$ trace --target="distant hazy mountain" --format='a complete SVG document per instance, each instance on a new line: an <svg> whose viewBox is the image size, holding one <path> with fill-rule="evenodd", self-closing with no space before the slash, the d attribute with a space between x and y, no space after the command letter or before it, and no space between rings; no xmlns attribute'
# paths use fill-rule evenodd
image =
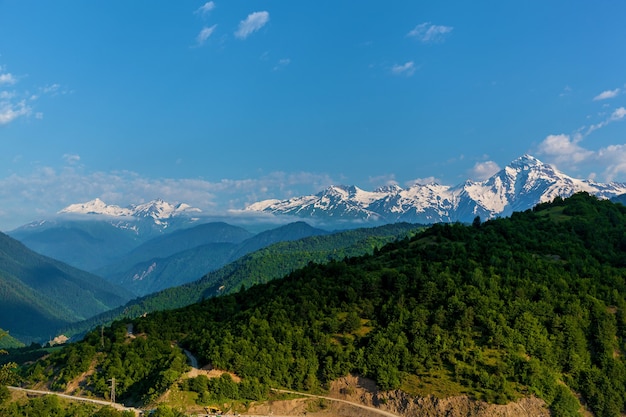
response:
<svg viewBox="0 0 626 417"><path fill-rule="evenodd" d="M606 184L572 178L529 155L524 155L488 179L480 182L468 181L454 187L431 184L426 185L418 184L406 189L396 186L379 188L372 192L362 190L355 186L332 186L316 195L297 197L286 200L267 200L250 205L246 210L309 218L317 218L331 221L352 220L381 222L385 223L402 221L418 223L448 222L452 221L471 222L477 215L484 219L509 215L513 212L529 209L541 202L552 201L556 196L567 197L582 190L602 198L609 198L626 193L626 183L610 183Z"/></svg>
<svg viewBox="0 0 626 417"><path fill-rule="evenodd" d="M182 284L198 278L209 271L224 265L236 245L254 235L243 228L220 222L202 224L185 229L178 230L149 240L116 261L94 272L99 275L134 292L138 295L143 295L169 287Z"/></svg>
<svg viewBox="0 0 626 417"><path fill-rule="evenodd" d="M181 285L198 279L207 273L217 269L237 259L246 254L278 242L297 240L306 237L327 234L324 230L314 228L303 222L296 222L254 235L241 228L223 223L209 223L178 231L149 241L142 245L118 262L96 271L101 276L141 296L175 286Z"/></svg>
<svg viewBox="0 0 626 417"><path fill-rule="evenodd" d="M85 319L123 304L132 298L131 294L99 277L77 269L63 263L35 253L16 240L0 232L0 328L10 331L11 335L23 341L38 340L53 335L57 329L70 323Z"/></svg>
<svg viewBox="0 0 626 417"><path fill-rule="evenodd" d="M9 235L19 240L35 251L88 271L93 271L117 260L147 240L186 227L196 224L199 210L184 204L173 204L158 200L139 205L133 205L126 208L106 204L98 199L86 203L73 204L61 210L55 218L49 220L32 222L10 232Z"/></svg>

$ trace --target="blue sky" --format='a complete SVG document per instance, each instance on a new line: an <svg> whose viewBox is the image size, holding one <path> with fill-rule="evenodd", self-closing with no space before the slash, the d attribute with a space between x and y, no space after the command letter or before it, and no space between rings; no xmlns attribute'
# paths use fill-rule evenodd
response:
<svg viewBox="0 0 626 417"><path fill-rule="evenodd" d="M126 205L156 198L189 203L208 213L222 213L259 200L315 193L332 184L350 184L369 190L392 182L404 187L429 180L453 186L467 179L482 180L526 152L574 177L626 182L626 2L552 1L497 2L438 1L434 2L238 1L56 1L0 0L0 231L51 215L69 204L99 198L110 204Z"/></svg>

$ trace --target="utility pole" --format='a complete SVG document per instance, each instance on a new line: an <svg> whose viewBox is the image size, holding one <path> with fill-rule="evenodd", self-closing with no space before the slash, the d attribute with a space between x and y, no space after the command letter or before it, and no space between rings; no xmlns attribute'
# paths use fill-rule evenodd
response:
<svg viewBox="0 0 626 417"><path fill-rule="evenodd" d="M115 379L114 377L108 381L112 382L111 383L111 402L114 403L115 403Z"/></svg>

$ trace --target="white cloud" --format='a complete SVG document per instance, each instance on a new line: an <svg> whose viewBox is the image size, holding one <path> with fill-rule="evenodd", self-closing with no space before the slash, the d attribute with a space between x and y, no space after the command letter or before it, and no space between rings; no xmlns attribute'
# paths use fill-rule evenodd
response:
<svg viewBox="0 0 626 417"><path fill-rule="evenodd" d="M16 103L12 103L8 101L0 101L0 125L4 125L9 123L22 116L26 116L31 114L32 108L26 105L25 99Z"/></svg>
<svg viewBox="0 0 626 417"><path fill-rule="evenodd" d="M80 156L76 154L64 154L63 157L64 160L67 164L72 165L77 164L80 160Z"/></svg>
<svg viewBox="0 0 626 417"><path fill-rule="evenodd" d="M8 100L13 98L17 95L16 94L15 92L4 91L0 91L0 100Z"/></svg>
<svg viewBox="0 0 626 417"><path fill-rule="evenodd" d="M201 30L196 39L198 45L203 45L206 40L212 35L215 30L217 26L218 25L214 25L210 27L205 27Z"/></svg>
<svg viewBox="0 0 626 417"><path fill-rule="evenodd" d="M600 149L597 154L597 158L603 163L605 167L604 176L607 182L615 179L619 174L626 173L626 144L621 145L611 145L605 148Z"/></svg>
<svg viewBox="0 0 626 417"><path fill-rule="evenodd" d="M477 162L474 166L469 173L470 178L480 181L486 180L492 176L496 173L501 169L498 164L493 161L486 161L482 162Z"/></svg>
<svg viewBox="0 0 626 417"><path fill-rule="evenodd" d="M207 15L209 13L215 8L215 3L212 1L208 1L210 2L207 2L195 11L195 13L203 15Z"/></svg>
<svg viewBox="0 0 626 417"><path fill-rule="evenodd" d="M10 73L3 73L5 74L0 74L0 85L4 84L11 85L15 84L17 81L17 79Z"/></svg>
<svg viewBox="0 0 626 417"><path fill-rule="evenodd" d="M241 21L236 32L235 33L235 37L242 39L246 39L248 36L262 28L269 20L269 13L266 11L260 11L249 14L246 19Z"/></svg>
<svg viewBox="0 0 626 417"><path fill-rule="evenodd" d="M413 75L416 69L415 65L413 61L409 61L403 64L398 64L391 67L391 70L392 74L397 75L401 75L409 77Z"/></svg>
<svg viewBox="0 0 626 417"><path fill-rule="evenodd" d="M6 86L12 86L22 81L25 77L17 77L5 71L5 67L0 65L0 125L5 125L10 123L21 117L29 117L33 115L38 119L44 118L42 111L34 112L33 110L34 102L40 99L43 95L50 96L68 93L62 90L60 84L53 84L42 87L35 86L23 87L14 87L9 91ZM35 91L38 93L31 93Z"/></svg>
<svg viewBox="0 0 626 417"><path fill-rule="evenodd" d="M608 90L604 91L593 98L594 101L596 101L608 99L616 97L620 92L620 88L617 88L613 90Z"/></svg>
<svg viewBox="0 0 626 417"><path fill-rule="evenodd" d="M547 156L556 164L560 166L564 165L571 166L579 163L593 157L593 152L582 147L579 144L583 137L579 136L573 139L569 135L561 134L558 135L548 135L540 144L538 148L538 154Z"/></svg>
<svg viewBox="0 0 626 417"><path fill-rule="evenodd" d="M611 115L609 119L611 121L617 121L623 119L626 115L626 108L622 107L616 109Z"/></svg>
<svg viewBox="0 0 626 417"><path fill-rule="evenodd" d="M591 173L587 177L592 179L596 179L596 175L593 171L597 169L603 170L601 181L613 181L618 176L626 173L626 144L619 144L607 146L594 151L583 147L579 144L583 137L579 135L573 139L569 135L561 134L559 135L550 135L543 140L537 150L538 155L546 157L546 162L553 163L561 170L566 171L571 170L584 169Z"/></svg>
<svg viewBox="0 0 626 417"><path fill-rule="evenodd" d="M415 38L424 43L430 43L441 42L453 31L453 27L440 25L434 25L429 22L425 22L418 25L406 35L409 37Z"/></svg>

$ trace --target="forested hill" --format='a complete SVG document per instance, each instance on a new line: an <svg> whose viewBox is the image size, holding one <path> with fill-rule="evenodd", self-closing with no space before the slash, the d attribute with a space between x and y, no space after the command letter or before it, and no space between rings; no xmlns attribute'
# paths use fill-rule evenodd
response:
<svg viewBox="0 0 626 417"><path fill-rule="evenodd" d="M280 279L230 295L207 300L179 310L155 313L134 321L135 334L146 334L124 344L125 323L118 323L101 338L99 331L30 369L31 379L51 377L48 364L65 368L54 372L59 384L68 379L70 366L81 372L77 364L63 365L80 352L83 364L97 358L101 370L91 379L92 389L100 395L107 391L106 379L117 377L119 398L148 398L174 381L182 368L169 341L176 340L206 363L236 373L243 381L229 395L247 398L260 393L252 388L272 386L314 391L336 378L353 371L375 379L382 390L400 388L414 395L463 393L487 401L502 402L534 394L546 400L555 416L576 416L580 407L577 394L598 417L617 416L626 410L626 370L624 359L626 328L626 207L578 193L567 200L558 200L506 218L466 226L458 224L436 225L410 239L394 242L370 255L322 264L311 264ZM135 345L139 356L149 346L163 353L147 355L140 363L144 373L123 366Z"/></svg>
<svg viewBox="0 0 626 417"><path fill-rule="evenodd" d="M416 233L426 226L406 223L395 223L372 228L362 228L319 235L276 243L250 253L231 263L215 271L210 272L197 281L163 290L131 301L125 305L108 311L84 321L67 326L62 332L67 335L82 334L104 323L110 323L114 320L124 318L133 318L151 312L178 308L195 303L207 298L236 292L243 286L248 287L255 284L264 283L284 276L293 270L304 267L309 262L323 263L332 260L372 253L374 249L394 240ZM249 251L251 245L259 245L259 240L255 239L244 243ZM280 228L266 233L274 234L284 228ZM301 225L295 224L293 225L301 229Z"/></svg>

